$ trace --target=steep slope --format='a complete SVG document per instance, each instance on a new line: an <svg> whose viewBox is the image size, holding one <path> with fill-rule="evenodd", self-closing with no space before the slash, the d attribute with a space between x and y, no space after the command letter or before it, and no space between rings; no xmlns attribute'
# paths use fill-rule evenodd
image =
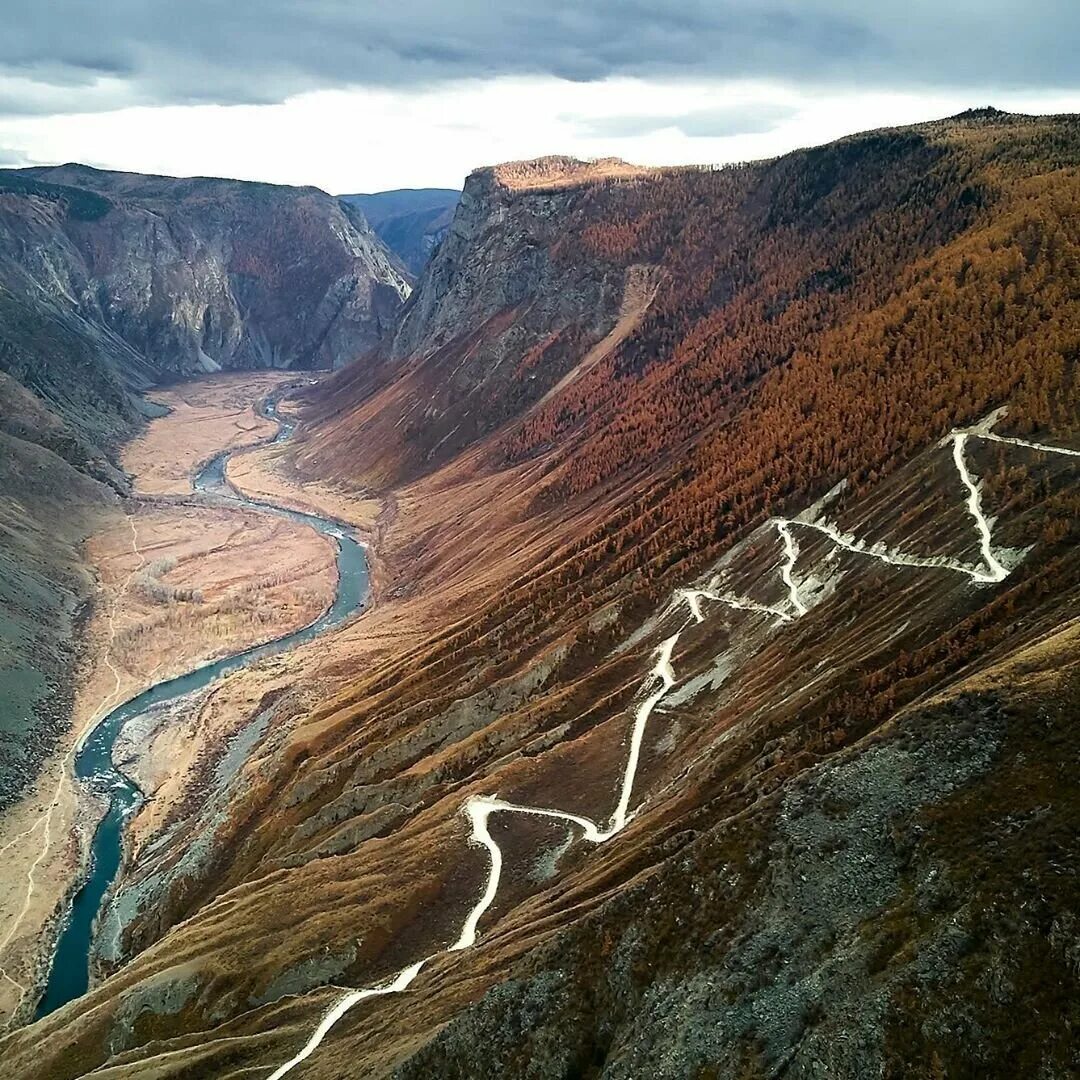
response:
<svg viewBox="0 0 1080 1080"><path fill-rule="evenodd" d="M135 431L149 406L132 394L117 372L123 366L134 383L147 365L129 346L69 314L58 313L30 299L20 300L0 287L0 624L0 697L4 701L3 738L0 742L0 806L6 806L33 777L70 713L77 627L93 585L79 548L128 485L111 456L123 438Z"/></svg>
<svg viewBox="0 0 1080 1080"><path fill-rule="evenodd" d="M116 492L43 445L8 433L0 420L0 697L4 704L0 720L0 808L4 807L32 780L70 715L78 622L93 585L79 548L108 508L117 502ZM0 412L14 408L21 424L35 419L36 400L0 374ZM66 441L67 434L48 413L40 419Z"/></svg>
<svg viewBox="0 0 1080 1080"><path fill-rule="evenodd" d="M375 366L345 372L308 397L298 452L265 455L262 467L299 500L379 495L376 610L318 649L296 655L256 683L222 688L242 716L272 707L275 726L250 749L241 784L215 795L210 840L197 813L173 820L113 903L117 969L85 998L2 1042L12 1076L75 1077L107 1065L108 1076L594 1076L1070 1076L1079 992L1075 959L1076 737L1080 400L1080 121L980 112L917 128L882 131L740 169L639 171L549 161L471 176L452 226Z"/></svg>
<svg viewBox="0 0 1080 1080"><path fill-rule="evenodd" d="M393 319L409 288L365 223L349 217L335 200L319 190L204 178L182 179L105 172L78 165L0 172L0 280L11 292L42 298L116 334L163 372L178 374L246 367L329 367L346 363L371 346Z"/></svg>
<svg viewBox="0 0 1080 1080"><path fill-rule="evenodd" d="M412 276L419 276L434 250L442 240L448 228L461 193L457 189L401 189L368 194L341 195L340 201L360 212L389 250L395 254Z"/></svg>

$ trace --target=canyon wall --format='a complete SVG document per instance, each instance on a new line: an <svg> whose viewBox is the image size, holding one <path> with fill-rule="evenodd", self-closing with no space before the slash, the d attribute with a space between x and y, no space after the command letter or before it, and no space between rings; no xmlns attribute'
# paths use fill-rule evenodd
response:
<svg viewBox="0 0 1080 1080"><path fill-rule="evenodd" d="M5 172L0 177L0 281L12 292L32 295L117 334L161 374L184 375L224 369L261 367L326 368L347 363L375 343L394 318L409 288L366 222L317 189L202 178L182 179L105 172L76 165Z"/></svg>

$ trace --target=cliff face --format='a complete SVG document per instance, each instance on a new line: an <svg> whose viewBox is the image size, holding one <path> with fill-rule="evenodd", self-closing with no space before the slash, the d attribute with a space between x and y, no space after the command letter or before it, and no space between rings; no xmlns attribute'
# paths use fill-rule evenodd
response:
<svg viewBox="0 0 1080 1080"><path fill-rule="evenodd" d="M323 396L326 414L334 416L306 452L321 459L324 475L353 475L360 440L381 444L376 477L380 483L413 476L450 457L538 405L565 378L589 368L610 351L646 312L662 273L651 264L625 266L600 257L577 258L573 234L604 211L595 205L596 189L573 168L583 163L559 158L561 169L544 183L521 184L506 166L478 170L467 178L452 221L411 296L394 331L384 339L372 363L343 373ZM394 383L394 406L369 417L365 409L376 388ZM324 438L334 449L319 448Z"/></svg>
<svg viewBox="0 0 1080 1080"><path fill-rule="evenodd" d="M575 245L574 229L597 223L598 206L593 211L598 184L644 182L658 170L640 169L610 158L592 164L565 157L551 157L478 169L467 178L454 216L396 329L389 350L394 359L429 355L505 312L514 311L514 330L498 330L481 344L478 356L468 358L476 379L483 379L491 368L498 367L512 352L573 325L595 339L607 331L622 296L621 281L613 282L603 259L567 259Z"/></svg>
<svg viewBox="0 0 1080 1080"><path fill-rule="evenodd" d="M463 328L476 329L495 316L537 301L538 311L520 311L527 325L514 333L519 341L528 334L554 332L595 312L591 321L594 332L604 326L611 302L605 303L605 281L594 265L573 270L557 264L551 251L563 234L569 210L582 193L544 188L521 192L506 184L495 167L476 171L467 178L456 212L437 252L392 337L390 352L394 359L431 354L463 334ZM497 366L514 347L503 332L484 342L481 357L469 361L481 379L489 367Z"/></svg>
<svg viewBox="0 0 1080 1080"><path fill-rule="evenodd" d="M0 280L13 292L35 296L118 335L160 373L175 375L248 367L328 367L345 364L373 345L393 320L409 289L378 240L360 217L348 215L336 201L321 191L214 179L179 179L104 172L71 165L0 173Z"/></svg>

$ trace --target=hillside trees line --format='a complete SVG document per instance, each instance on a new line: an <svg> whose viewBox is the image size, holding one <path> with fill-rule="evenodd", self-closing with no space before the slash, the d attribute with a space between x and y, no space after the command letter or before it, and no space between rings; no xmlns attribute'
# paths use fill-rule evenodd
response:
<svg viewBox="0 0 1080 1080"><path fill-rule="evenodd" d="M432 679L467 668L476 652L511 665L616 601L625 627L700 574L749 530L774 514L796 514L843 480L851 500L869 495L889 474L951 431L1008 404L1003 430L1053 443L1080 446L1076 369L1080 348L1080 127L1073 118L1011 119L860 137L767 164L599 181L581 187L552 255L569 266L593 263L602 268L650 264L664 270L659 294L637 330L597 366L488 442L489 462L496 469L543 462L533 506L538 529L554 538L548 552L468 620L450 630L395 688L401 699L432 700ZM1025 503L1032 584L1009 589L1004 599L888 673L853 685L820 719L820 749L833 748L947 673L958 670L1002 630L1000 615L1041 603L1075 537L1080 496L1034 489ZM999 476L988 477L988 497L1016 501L1026 490L1006 450ZM523 352L520 363L526 374L574 340L566 331ZM595 660L613 643L600 634Z"/></svg>
<svg viewBox="0 0 1080 1080"><path fill-rule="evenodd" d="M738 533L774 512L794 513L842 479L861 491L957 425L971 422L1001 404L1008 404L1010 430L1066 438L1077 426L1075 366L1080 347L1080 135L1071 126L1071 165L1046 171L1000 164L1015 157L1016 130L958 140L947 152L922 135L879 136L823 149L817 167L796 171L788 159L757 177L748 169L670 174L647 182L609 185L592 193L583 212L601 219L577 236L585 251L564 256L661 259L669 275L642 329L620 350L502 438L502 454L513 463L554 446L566 447L538 503L538 511L644 474L668 481L623 508L615 519L574 545L581 553L570 577L592 577L591 559L611 559L611 576L641 569L647 578L666 577L675 552L694 562L709 560ZM1062 156L1060 133L1033 126L1026 139L1035 160L1049 143ZM617 213L588 205L614 199Z"/></svg>

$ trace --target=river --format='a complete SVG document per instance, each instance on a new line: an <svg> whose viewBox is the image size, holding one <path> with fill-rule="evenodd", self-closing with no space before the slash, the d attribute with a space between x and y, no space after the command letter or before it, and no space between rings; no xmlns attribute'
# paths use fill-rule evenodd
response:
<svg viewBox="0 0 1080 1080"><path fill-rule="evenodd" d="M110 712L93 730L78 751L73 768L80 781L109 800L108 810L93 836L88 876L73 897L56 949L46 990L35 1015L39 1019L86 992L89 984L89 960L97 915L121 865L124 824L144 799L138 787L112 764L113 745L126 723L157 704L176 699L203 688L223 674L247 666L267 656L281 653L311 640L363 608L369 594L368 567L364 548L343 523L240 496L225 481L225 469L232 450L215 457L200 470L194 481L195 491L307 524L336 541L337 551L338 587L332 604L320 617L306 627L266 643L252 647L153 686ZM291 436L292 426L278 417L275 402L264 405L262 413L280 424L274 443Z"/></svg>

